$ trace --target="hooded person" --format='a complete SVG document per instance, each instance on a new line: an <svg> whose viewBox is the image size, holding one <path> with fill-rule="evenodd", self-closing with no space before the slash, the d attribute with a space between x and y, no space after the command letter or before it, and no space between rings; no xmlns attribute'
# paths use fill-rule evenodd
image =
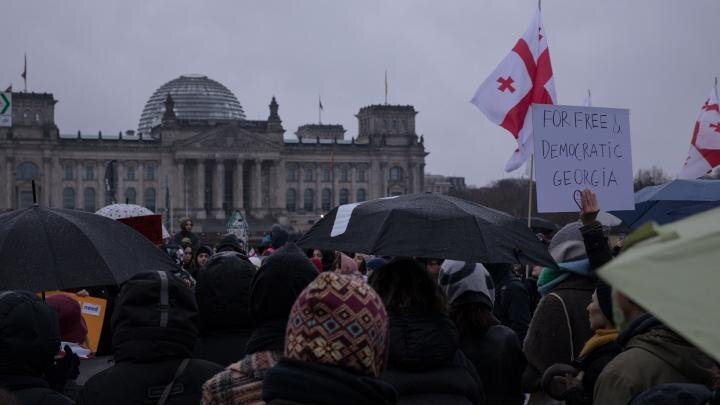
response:
<svg viewBox="0 0 720 405"><path fill-rule="evenodd" d="M121 404L140 403L197 404L200 400L202 383L223 368L219 365L205 360L191 358L198 335L197 323L198 311L193 291L170 273L157 271L139 273L123 284L112 317L114 365L90 378L81 390L78 404Z"/></svg>
<svg viewBox="0 0 720 405"><path fill-rule="evenodd" d="M234 251L241 254L246 255L247 251L244 244L236 235L232 234L227 234L220 240L216 246L216 251L217 253L225 251Z"/></svg>
<svg viewBox="0 0 720 405"><path fill-rule="evenodd" d="M250 287L256 268L242 255L234 251L223 251L212 256L198 276L195 290L195 294L199 309L200 327L200 335L195 350L195 357L211 361L221 365L226 366L242 359L245 354L245 347L252 331L252 323L249 312L249 303Z"/></svg>
<svg viewBox="0 0 720 405"><path fill-rule="evenodd" d="M82 316L79 302L72 298L64 294L57 294L46 297L46 303L56 311L60 328L61 340L61 347L69 346L73 352L81 358L87 358L91 355L91 351L84 345L88 331L86 323Z"/></svg>
<svg viewBox="0 0 720 405"><path fill-rule="evenodd" d="M283 246L288 243L289 237L289 233L282 225L278 224L274 224L271 229L270 238L270 246L266 250L264 254L268 255L273 253Z"/></svg>
<svg viewBox="0 0 720 405"><path fill-rule="evenodd" d="M340 403L362 405L385 404L395 404L397 394L392 386L377 378L386 366L388 345L388 317L381 299L374 290L358 278L331 272L320 274L300 295L290 311L285 341L284 357L267 373L263 385L263 400L269 404L290 403L329 405ZM323 351L319 348L333 348Z"/></svg>
<svg viewBox="0 0 720 405"><path fill-rule="evenodd" d="M485 269L490 273L495 287L495 298L493 312L496 318L504 325L515 331L520 341L523 342L527 332L533 311L533 305L531 295L526 286L513 272L513 267L511 264L500 263L496 264L484 264Z"/></svg>
<svg viewBox="0 0 720 405"><path fill-rule="evenodd" d="M448 315L444 296L432 278L415 259L397 258L374 272L368 282L382 299L389 316L389 356L388 367L381 375L381 379L389 383L399 392L398 404L422 403L471 404L481 403L484 398L481 381L474 367L461 351L459 334L453 322Z"/></svg>
<svg viewBox="0 0 720 405"><path fill-rule="evenodd" d="M261 402L262 398L262 385L267 371L274 366L283 354L286 328L290 311L297 297L318 275L316 268L296 244L288 244L263 260L262 264L253 277L250 288L249 309L254 329L246 345L246 355L241 361L232 364L206 382L203 388L203 404L231 404Z"/></svg>
<svg viewBox="0 0 720 405"><path fill-rule="evenodd" d="M547 399L547 395L541 388L542 376L549 367L556 363L570 364L576 359L585 343L592 335L586 309L592 298L592 294L595 288L595 279L587 258L583 238L580 231L581 222L573 222L562 228L554 237L549 246L550 253L560 268L544 268L538 279L538 288L542 296L530 323L523 347L528 364L522 378L525 391L532 393L530 404Z"/></svg>
<svg viewBox="0 0 720 405"><path fill-rule="evenodd" d="M176 245L181 246L184 242L185 238L188 240L184 243L189 243L195 251L200 245L200 241L198 237L192 230L193 223L192 219L188 217L180 218L179 224L180 230L173 236L173 241Z"/></svg>
<svg viewBox="0 0 720 405"><path fill-rule="evenodd" d="M14 396L18 403L32 405L64 405L74 404L71 399L51 389L49 383L44 377L51 368L60 345L60 335L57 317L53 309L37 298L34 294L24 291L2 291L0 295L0 387Z"/></svg>
<svg viewBox="0 0 720 405"><path fill-rule="evenodd" d="M341 252L337 252L335 261L334 266L334 271L340 274L355 277L362 278L362 274L359 271L357 262L349 256Z"/></svg>
<svg viewBox="0 0 720 405"><path fill-rule="evenodd" d="M194 278L197 278L199 273L205 266L210 258L214 253L212 247L204 245L198 248L194 255L192 267L193 272L191 273Z"/></svg>
<svg viewBox="0 0 720 405"><path fill-rule="evenodd" d="M469 263L453 260L445 260L442 264L438 277L439 285L445 293L450 305L450 314L460 334L460 346L463 352L476 368L485 389L486 403L493 405L523 405L524 397L520 382L526 363L517 334L511 329L500 324L493 314L495 295L492 277L482 264Z"/></svg>

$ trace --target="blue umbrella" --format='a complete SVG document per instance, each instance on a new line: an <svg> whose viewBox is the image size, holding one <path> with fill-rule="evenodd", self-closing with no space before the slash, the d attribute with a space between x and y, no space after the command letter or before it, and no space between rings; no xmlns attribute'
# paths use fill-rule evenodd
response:
<svg viewBox="0 0 720 405"><path fill-rule="evenodd" d="M646 187L635 193L635 210L621 211L616 211L612 213L619 218L629 227L633 229L651 220L661 224L668 223L720 206L720 180L674 180L664 184Z"/></svg>

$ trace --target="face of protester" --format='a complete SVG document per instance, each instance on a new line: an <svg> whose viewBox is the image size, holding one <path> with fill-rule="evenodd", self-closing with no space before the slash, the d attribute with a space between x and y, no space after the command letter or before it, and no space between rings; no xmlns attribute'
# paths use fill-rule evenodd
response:
<svg viewBox="0 0 720 405"><path fill-rule="evenodd" d="M434 277L438 276L441 268L442 260L436 259L429 259L427 262L426 267L426 271Z"/></svg>
<svg viewBox="0 0 720 405"><path fill-rule="evenodd" d="M191 262L192 258L192 249L191 247L187 247L184 249L183 262L183 263L187 265L188 264Z"/></svg>
<svg viewBox="0 0 720 405"><path fill-rule="evenodd" d="M322 260L323 256L322 252L320 250L316 249L313 252L313 257L315 257L321 260Z"/></svg>
<svg viewBox="0 0 720 405"><path fill-rule="evenodd" d="M595 331L599 329L605 329L610 328L610 324L609 320L605 317L600 308L598 299L596 293L592 293L592 302L586 308L588 313L591 331Z"/></svg>
<svg viewBox="0 0 720 405"><path fill-rule="evenodd" d="M203 266L206 264L209 258L210 257L208 253L204 252L200 252L197 257L197 261L198 265L202 267Z"/></svg>
<svg viewBox="0 0 720 405"><path fill-rule="evenodd" d="M186 221L183 225L183 230L190 232L192 229L193 224L192 221Z"/></svg>
<svg viewBox="0 0 720 405"><path fill-rule="evenodd" d="M364 261L364 259L361 255L357 254L354 257L354 261L355 261L358 267L359 268Z"/></svg>

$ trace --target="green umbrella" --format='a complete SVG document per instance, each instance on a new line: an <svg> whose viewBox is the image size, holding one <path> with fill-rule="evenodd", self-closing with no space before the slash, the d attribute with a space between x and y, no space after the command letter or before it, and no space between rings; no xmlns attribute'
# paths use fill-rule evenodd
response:
<svg viewBox="0 0 720 405"><path fill-rule="evenodd" d="M717 289L720 284L720 208L698 214L680 221L660 226L651 221L626 238L626 252L599 270L599 276L625 295L629 297L716 360L720 362L720 296Z"/></svg>

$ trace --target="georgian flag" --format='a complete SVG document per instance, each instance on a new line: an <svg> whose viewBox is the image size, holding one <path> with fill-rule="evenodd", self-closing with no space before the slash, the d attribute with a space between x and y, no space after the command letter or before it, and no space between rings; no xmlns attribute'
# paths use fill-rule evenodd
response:
<svg viewBox="0 0 720 405"><path fill-rule="evenodd" d="M707 174L714 168L720 165L720 109L718 101L718 91L715 87L711 92L711 95L701 108L701 112L695 124L688 155L684 165L678 176L681 179L693 179L701 177Z"/></svg>
<svg viewBox="0 0 720 405"><path fill-rule="evenodd" d="M478 88L471 102L481 110L489 120L501 126L510 132L518 142L518 147L506 164L505 170L509 172L519 168L532 154L533 146L531 112L531 103L556 104L556 96L548 45L541 19L540 9L538 8L534 18L526 32L517 42L512 50Z"/></svg>

